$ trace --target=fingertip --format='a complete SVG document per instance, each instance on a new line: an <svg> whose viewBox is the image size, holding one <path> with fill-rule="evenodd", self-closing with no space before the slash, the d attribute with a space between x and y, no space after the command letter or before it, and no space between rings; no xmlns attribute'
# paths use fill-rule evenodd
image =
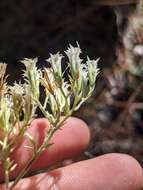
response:
<svg viewBox="0 0 143 190"><path fill-rule="evenodd" d="M82 137L81 139L80 137L81 143L82 146L83 144L84 149L88 146L91 138L91 136L89 128L86 123L82 120L78 118L74 117L70 117L67 121L68 122L64 124L68 126L63 126L67 128L67 131L69 126L70 126L70 127L73 131L71 132L75 133L76 136Z"/></svg>
<svg viewBox="0 0 143 190"><path fill-rule="evenodd" d="M112 163L115 162L115 164L114 168L118 170L119 171L121 171L120 175L126 179L124 182L128 181L128 189L135 190L141 190L143 187L143 171L141 166L137 160L131 156L126 154L109 154L108 156L113 160Z"/></svg>
<svg viewBox="0 0 143 190"><path fill-rule="evenodd" d="M142 189L143 185L143 172L141 167L139 163L136 159L129 155L125 154L113 153L109 153L111 154L106 154L97 158L97 159L101 159L100 160L101 167L103 167L105 175L109 177L109 182L111 178L114 178L114 181L109 184L113 185L114 183L115 187L117 184L121 184L121 187L120 185L118 186L123 188L116 188L120 190L120 189L129 190L127 189L134 190L138 190ZM111 189L115 189L112 187L111 185Z"/></svg>
<svg viewBox="0 0 143 190"><path fill-rule="evenodd" d="M80 189L84 190L89 189L95 189L99 190L103 189L118 190L141 190L143 187L143 172L141 167L139 163L132 157L127 155L121 154L107 154L93 159L76 163L71 166L60 169L62 170L62 177L59 181L58 184L63 190L69 188L67 187L71 187L71 189Z"/></svg>

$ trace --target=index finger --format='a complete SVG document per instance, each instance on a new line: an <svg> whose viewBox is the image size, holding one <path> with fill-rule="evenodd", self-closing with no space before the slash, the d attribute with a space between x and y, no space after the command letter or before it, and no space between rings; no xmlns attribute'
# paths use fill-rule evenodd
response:
<svg viewBox="0 0 143 190"><path fill-rule="evenodd" d="M127 155L119 154L108 154L89 160L83 161L70 165L66 167L60 168L50 172L46 173L39 174L31 177L22 179L17 185L14 190L53 190L110 190L140 190L143 186L143 172L138 162L133 158Z"/></svg>

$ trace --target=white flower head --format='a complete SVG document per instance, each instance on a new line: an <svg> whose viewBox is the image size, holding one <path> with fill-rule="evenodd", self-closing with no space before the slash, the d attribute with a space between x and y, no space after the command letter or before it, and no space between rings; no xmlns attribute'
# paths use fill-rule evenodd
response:
<svg viewBox="0 0 143 190"><path fill-rule="evenodd" d="M24 65L25 65L26 69L24 72L25 81L30 85L32 93L33 93L33 97L37 99L37 97L38 99L40 94L39 89L40 82L42 75L41 70L37 68L36 64L38 60L37 58L31 59L29 59L25 58L25 59L21 61Z"/></svg>
<svg viewBox="0 0 143 190"><path fill-rule="evenodd" d="M20 96L24 94L24 90L23 85L19 83L19 84L15 82L13 86L9 86L10 90L11 90L12 94L19 95L20 95Z"/></svg>
<svg viewBox="0 0 143 190"><path fill-rule="evenodd" d="M48 61L46 62L49 62L53 70L53 72L55 75L56 76L61 78L62 76L62 70L61 63L63 56L63 54L62 56L59 52L55 54L50 54L50 58L46 60Z"/></svg>
<svg viewBox="0 0 143 190"><path fill-rule="evenodd" d="M35 117L35 113L37 108L37 105L33 98L33 97L30 86L28 84L24 84L24 101L23 105L24 119L27 124L29 120L30 122L32 118L33 119Z"/></svg>
<svg viewBox="0 0 143 190"><path fill-rule="evenodd" d="M65 52L68 57L69 61L69 65L71 72L71 73L73 77L77 77L78 75L78 71L80 63L81 65L82 59L80 59L81 50L78 44L77 43L77 47L73 47L71 44L69 47Z"/></svg>
<svg viewBox="0 0 143 190"><path fill-rule="evenodd" d="M89 57L87 57L87 63L86 61L88 68L87 67L88 71L88 76L91 87L93 85L95 85L96 78L99 72L98 65L97 64L99 60L100 59L94 60L89 59Z"/></svg>
<svg viewBox="0 0 143 190"><path fill-rule="evenodd" d="M36 65L37 61L38 63L38 58L32 58L34 59L27 58L23 58L25 59L21 60L21 64L22 62L25 66L27 71L28 70L33 69Z"/></svg>

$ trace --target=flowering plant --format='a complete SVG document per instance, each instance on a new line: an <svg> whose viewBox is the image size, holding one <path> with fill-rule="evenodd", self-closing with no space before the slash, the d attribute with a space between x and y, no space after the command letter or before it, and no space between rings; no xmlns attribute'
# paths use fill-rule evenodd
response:
<svg viewBox="0 0 143 190"><path fill-rule="evenodd" d="M68 58L68 64L67 68L68 72L68 80L65 79L65 72L62 71L62 61L63 57L60 53L54 54L50 54L50 58L46 60L48 65L43 70L37 68L36 64L39 60L37 58L33 59L25 59L21 61L24 64L25 68L23 76L24 82L15 83L11 86L7 84L7 77L5 73L7 65L3 63L0 64L0 161L3 167L5 179L5 190L12 190L18 182L27 172L31 167L32 163L38 158L41 153L51 145L50 141L54 133L59 130L68 117L70 117L72 113L80 107L82 103L90 97L94 89L95 85L96 77L98 73L97 62L99 60L90 60L88 57L85 64L80 57L81 51L79 45L76 47L70 46L65 52ZM17 165L13 159L12 161L11 155L17 147L17 142L20 141L23 136L27 137L30 143L30 147L24 147L33 149L31 158L13 182L12 185L9 185L9 179L10 173L16 169ZM49 122L49 129L47 132L43 142L38 148L36 143L32 135L27 132L27 130L35 116L36 108L40 108L40 109L46 119L47 118ZM44 102L40 100L40 93L41 89L45 95Z"/></svg>

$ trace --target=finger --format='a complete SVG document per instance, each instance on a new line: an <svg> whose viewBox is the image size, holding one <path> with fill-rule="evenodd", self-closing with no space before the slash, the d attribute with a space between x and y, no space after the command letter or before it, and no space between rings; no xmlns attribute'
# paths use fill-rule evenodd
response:
<svg viewBox="0 0 143 190"><path fill-rule="evenodd" d="M38 170L49 166L50 165L54 163L78 154L86 148L89 142L90 137L88 128L84 122L78 119L74 118L70 118L65 123L62 129L56 132L51 141L51 142L55 144L53 145L47 150L43 152L43 153L32 167L32 171L34 170ZM19 146L12 157L15 161L17 163L17 167L15 171L11 173L11 178L13 178L18 175L20 171L31 157L32 153L31 149L29 149L25 146L29 143L27 139L25 139ZM43 140L48 127L48 123L47 120L43 119L36 119L32 124L29 130L29 132L37 142L39 144L41 144ZM1 174L0 173L1 181L3 178Z"/></svg>
<svg viewBox="0 0 143 190"><path fill-rule="evenodd" d="M141 168L137 161L133 158L129 156L121 154L110 154L102 156L97 158L73 164L69 166L58 169L48 173L41 174L28 178L21 180L14 190L33 190L37 189L41 190L45 190L45 188L48 190L58 189L67 190L67 189L72 190L110 190L140 190L143 186L143 173Z"/></svg>

